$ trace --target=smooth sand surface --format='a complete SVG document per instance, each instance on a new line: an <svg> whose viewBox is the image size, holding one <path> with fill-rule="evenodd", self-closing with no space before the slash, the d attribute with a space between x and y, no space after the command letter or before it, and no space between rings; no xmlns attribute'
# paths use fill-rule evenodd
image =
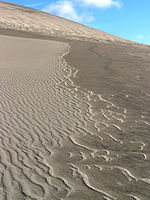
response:
<svg viewBox="0 0 150 200"><path fill-rule="evenodd" d="M22 31L10 30L6 28L0 30L0 34L8 35L10 36L0 36L0 107L0 176L0 200L107 200L150 200L150 90L150 47L142 45L112 41L96 42L94 34L92 43L86 37L82 39L78 37L74 41L58 32L53 36L49 35L45 36L32 32L27 33ZM3 15L3 17L8 25L8 16ZM68 21L63 20L67 26ZM37 16L39 11L35 11Z"/></svg>

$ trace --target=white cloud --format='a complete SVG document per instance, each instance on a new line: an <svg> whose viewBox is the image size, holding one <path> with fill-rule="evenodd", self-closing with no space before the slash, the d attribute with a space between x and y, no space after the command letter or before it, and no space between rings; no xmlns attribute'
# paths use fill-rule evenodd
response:
<svg viewBox="0 0 150 200"><path fill-rule="evenodd" d="M91 14L86 12L82 12L81 14L78 13L75 7L75 5L72 1L66 0L60 0L62 1L58 1L47 6L43 9L43 11L55 14L56 15L69 19L74 21L81 22L89 22L94 20L94 18Z"/></svg>
<svg viewBox="0 0 150 200"><path fill-rule="evenodd" d="M121 5L118 0L74 0L82 3L83 3L88 6L95 6L99 8L108 8L112 6L122 7L121 6Z"/></svg>

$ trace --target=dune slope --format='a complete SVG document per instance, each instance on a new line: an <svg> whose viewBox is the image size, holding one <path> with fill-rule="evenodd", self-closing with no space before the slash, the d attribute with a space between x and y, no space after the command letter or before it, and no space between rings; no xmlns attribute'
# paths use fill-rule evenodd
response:
<svg viewBox="0 0 150 200"><path fill-rule="evenodd" d="M150 51L148 46L135 44L128 41L52 15L28 8L8 3L0 2L0 45L0 120L0 199L5 200L110 200L150 200L150 134L150 73L149 60Z"/></svg>

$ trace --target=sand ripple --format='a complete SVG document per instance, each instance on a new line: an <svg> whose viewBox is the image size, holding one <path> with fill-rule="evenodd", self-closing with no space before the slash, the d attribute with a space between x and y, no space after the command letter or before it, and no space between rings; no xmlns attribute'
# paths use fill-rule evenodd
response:
<svg viewBox="0 0 150 200"><path fill-rule="evenodd" d="M149 150L148 142L149 138L145 139L139 132L135 138L134 131L138 123L149 128L146 116L135 122L126 108L122 108L117 105L108 98L82 88L73 83L73 79L79 72L74 68L69 67L66 63L64 57L69 51L69 46L63 43L57 42L23 39L0 36L0 43L8 46L3 48L3 52L1 56L0 94L0 104L1 108L0 113L1 122L0 129L0 181L1 179L0 189L1 199L16 200L58 200L62 199L71 200L81 200L85 199L92 200L96 199L103 200L126 200L137 199L146 200L150 199L150 183ZM131 122L133 132L127 133L127 124L129 128Z"/></svg>

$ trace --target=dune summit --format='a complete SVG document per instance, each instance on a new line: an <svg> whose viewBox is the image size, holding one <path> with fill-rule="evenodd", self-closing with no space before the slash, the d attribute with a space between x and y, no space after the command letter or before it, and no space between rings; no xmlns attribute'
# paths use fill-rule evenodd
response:
<svg viewBox="0 0 150 200"><path fill-rule="evenodd" d="M150 200L150 194L150 78L150 50L149 46L135 43L79 24L53 15L29 8L0 1L0 124L0 200Z"/></svg>

